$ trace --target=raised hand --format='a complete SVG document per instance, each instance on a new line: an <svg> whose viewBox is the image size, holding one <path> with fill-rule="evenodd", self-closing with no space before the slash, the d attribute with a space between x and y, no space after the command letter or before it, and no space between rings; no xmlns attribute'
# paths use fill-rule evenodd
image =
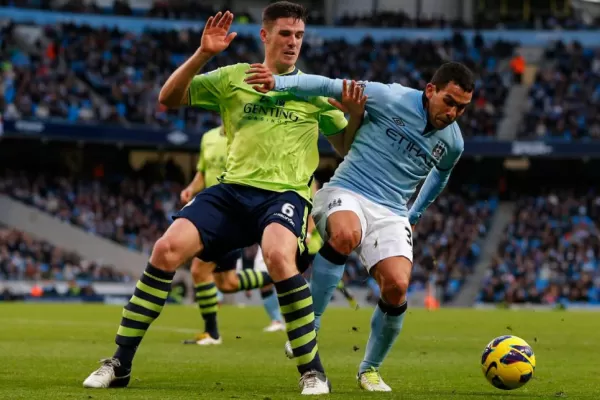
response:
<svg viewBox="0 0 600 400"><path fill-rule="evenodd" d="M275 85L275 80L272 72L263 64L251 64L251 68L245 73L248 75L244 81L249 84L257 91L262 93L266 93L274 89Z"/></svg>
<svg viewBox="0 0 600 400"><path fill-rule="evenodd" d="M342 90L341 102L335 99L331 98L328 100L330 104L344 112L354 116L361 117L363 116L365 109L365 104L369 96L363 95L363 88L359 85L353 79L349 86L346 79L344 80Z"/></svg>
<svg viewBox="0 0 600 400"><path fill-rule="evenodd" d="M234 18L232 13L228 11L224 12L226 13L218 12L214 17L210 17L207 21L201 39L200 51L211 55L215 55L225 50L237 35L237 33L235 32L228 33Z"/></svg>

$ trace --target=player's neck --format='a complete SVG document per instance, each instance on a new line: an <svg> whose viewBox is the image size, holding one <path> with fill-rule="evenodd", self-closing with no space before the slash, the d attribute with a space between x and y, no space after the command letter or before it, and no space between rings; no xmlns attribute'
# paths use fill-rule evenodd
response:
<svg viewBox="0 0 600 400"><path fill-rule="evenodd" d="M274 75L282 75L287 74L292 72L296 69L296 65L289 66L285 66L279 65L278 66L276 62L270 62L266 60L265 59L264 63Z"/></svg>

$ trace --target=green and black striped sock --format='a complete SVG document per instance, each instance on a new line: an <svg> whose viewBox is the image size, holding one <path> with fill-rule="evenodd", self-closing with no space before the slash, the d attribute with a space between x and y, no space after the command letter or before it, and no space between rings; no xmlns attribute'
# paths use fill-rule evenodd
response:
<svg viewBox="0 0 600 400"><path fill-rule="evenodd" d="M263 271L257 271L247 268L249 269L244 269L237 273L239 285L238 286L238 291L257 289L267 285L273 283L272 279L268 273Z"/></svg>
<svg viewBox="0 0 600 400"><path fill-rule="evenodd" d="M136 285L134 293L127 305L123 308L121 323L118 330L115 341L118 347L114 357L120 360L123 367L127 368L131 366L132 361L136 351L144 335L152 322L160 315L170 291L173 278L176 273L163 271L148 264L142 276Z"/></svg>
<svg viewBox="0 0 600 400"><path fill-rule="evenodd" d="M216 284L213 282L208 283L200 283L195 286L195 299L198 305L205 324L205 332L209 333L213 339L218 339L219 335L217 321L218 301Z"/></svg>
<svg viewBox="0 0 600 400"><path fill-rule="evenodd" d="M302 374L310 370L324 371L319 355L314 324L314 315L312 297L309 287L305 279L299 274L282 281L275 283L281 310L286 323L287 334L293 350L294 357L297 362L298 371Z"/></svg>

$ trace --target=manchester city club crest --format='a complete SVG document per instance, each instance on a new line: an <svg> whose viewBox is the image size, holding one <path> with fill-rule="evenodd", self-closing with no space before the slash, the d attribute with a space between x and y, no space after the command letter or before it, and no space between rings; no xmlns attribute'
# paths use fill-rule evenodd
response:
<svg viewBox="0 0 600 400"><path fill-rule="evenodd" d="M439 161L447 151L445 144L441 141L438 141L432 150L432 156L435 160Z"/></svg>

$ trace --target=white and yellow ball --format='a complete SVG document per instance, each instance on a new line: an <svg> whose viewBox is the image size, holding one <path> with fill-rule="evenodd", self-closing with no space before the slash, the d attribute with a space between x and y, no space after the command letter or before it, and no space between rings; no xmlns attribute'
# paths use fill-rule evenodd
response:
<svg viewBox="0 0 600 400"><path fill-rule="evenodd" d="M536 363L534 352L527 342L518 337L510 335L505 335L494 339L487 345L482 354L481 363L483 372L489 382L497 388L505 390L511 390L519 388L523 386L530 381L534 374Z"/></svg>

